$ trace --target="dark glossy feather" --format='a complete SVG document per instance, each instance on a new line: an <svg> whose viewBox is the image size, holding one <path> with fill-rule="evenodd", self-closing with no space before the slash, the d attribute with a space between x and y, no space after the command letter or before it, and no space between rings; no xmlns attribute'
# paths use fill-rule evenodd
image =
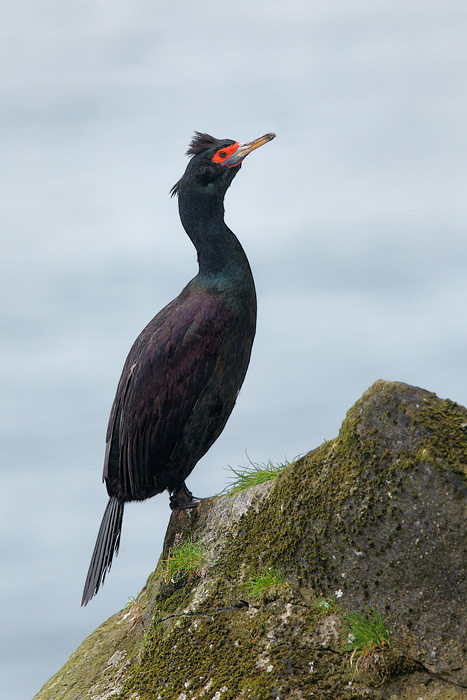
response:
<svg viewBox="0 0 467 700"><path fill-rule="evenodd" d="M219 357L219 353L230 318L228 310L217 295L183 294L162 310L146 327L135 342L125 364L110 417L107 436L107 448L103 474L110 495L127 501L145 499L168 488L173 489L186 477L180 477L180 468L174 472L170 467L171 459L176 443L181 441L192 452L187 464L196 462L197 453L205 453L204 445L191 444L187 422L202 394L208 391Z"/></svg>
<svg viewBox="0 0 467 700"><path fill-rule="evenodd" d="M110 498L107 505L101 524L92 557L84 587L81 605L86 605L92 597L96 594L103 583L107 572L111 567L113 556L118 553L123 515L124 507L124 503L119 501L115 498Z"/></svg>
<svg viewBox="0 0 467 700"><path fill-rule="evenodd" d="M172 509L194 508L201 502L188 491L185 481L197 463L221 433L232 411L247 370L256 327L256 293L248 260L238 240L224 222L224 195L241 166L225 167L214 158L219 148L236 143L230 140L220 141L197 131L187 152L192 157L181 180L172 189L172 194L177 194L181 221L197 251L199 272L175 300L166 306L146 327L133 344L124 366L109 419L103 477L110 498L102 520L84 589L82 604L86 604L102 584L119 546L124 502L146 499L168 489ZM246 145L252 150L271 138L270 134ZM250 151L243 146L242 158Z"/></svg>
<svg viewBox="0 0 467 700"><path fill-rule="evenodd" d="M218 143L218 140L212 136L206 133L195 131L195 135L190 143L188 150L186 151L186 155L195 155L209 148Z"/></svg>

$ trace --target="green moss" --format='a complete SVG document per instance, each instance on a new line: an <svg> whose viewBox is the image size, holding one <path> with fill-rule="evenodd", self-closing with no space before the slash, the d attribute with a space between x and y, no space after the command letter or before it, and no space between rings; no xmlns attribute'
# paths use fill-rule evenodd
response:
<svg viewBox="0 0 467 700"><path fill-rule="evenodd" d="M140 665L132 672L118 698L128 700L136 693L140 700L174 700L184 693L186 698L199 697L239 698L265 700L277 697L294 697L293 693L299 688L302 693L313 692L323 699L338 700L357 696L347 690L352 674L347 658L315 645L312 634L315 623L311 614L303 614L303 609L297 609L300 615L290 612L282 602L273 602L245 614L245 609L231 607L228 611L211 608L211 614L198 611L179 617L169 630L161 621L155 623L151 639L151 646L145 649ZM203 606L207 609L220 600L211 599Z"/></svg>
<svg viewBox="0 0 467 700"><path fill-rule="evenodd" d="M417 416L414 416L414 422L424 428L427 432L425 443L418 454L418 460L423 461L430 461L443 470L449 472L453 471L462 476L467 484L467 412L465 408L449 400L437 400L424 404Z"/></svg>
<svg viewBox="0 0 467 700"><path fill-rule="evenodd" d="M250 568L260 568L265 566L280 567L285 575L293 570L299 582L312 582L327 566L327 556L323 549L329 528L338 529L349 536L347 524L336 522L333 515L360 487L369 492L372 485L368 481L362 486L362 476L368 468L363 451L350 422L345 421L338 439L328 442L285 470L277 479L275 487L258 512L252 511L243 516L235 538L231 541L220 566L225 576L234 576L240 558ZM363 518L363 512L357 514L357 519ZM297 561L302 563L297 572Z"/></svg>
<svg viewBox="0 0 467 700"><path fill-rule="evenodd" d="M222 555L208 574L213 579L222 583L192 612L184 616L181 610L192 610L191 591L186 588L177 591L177 602L173 605L174 593L166 599L159 598L151 644L138 667L132 673L120 697L127 699L136 691L140 698L177 698L180 693L200 694L210 682L213 691L224 692L228 698L272 698L279 685L287 698L287 678L293 677L293 686L321 693L320 697L337 699L357 696L348 691L351 670L347 659L329 652L324 656L309 648L316 622L312 609L304 616L302 605L299 627L307 620L306 629L276 632L280 624L271 606L278 605L283 616L286 604L282 601L269 602L250 615L233 606L236 597L241 597L241 584L247 570L274 566L289 574L297 586L322 585L329 565L325 544L330 529L341 529L343 536L350 536L348 524L336 522L334 513L349 500L356 489L364 489L369 496L371 485L363 479L368 468L367 453L355 431L355 422L351 415L345 422L338 438L325 444L283 471L275 481L274 487L259 508L252 508L244 514L227 539ZM369 507L355 512L356 520L365 523ZM272 626L281 642L273 645L267 631ZM176 607L180 616L166 620ZM308 640L308 644L298 644L299 639ZM173 629L180 644L174 642ZM184 684L189 680L191 685L186 689Z"/></svg>
<svg viewBox="0 0 467 700"><path fill-rule="evenodd" d="M89 688L99 681L101 688L114 687L119 685L115 680L116 671L126 668L138 658L140 639L142 638L144 623L135 610L123 610L110 618L85 640L76 652L72 655L64 666L44 687L37 696L38 700L56 700L87 697ZM120 634L114 635L116 627Z"/></svg>
<svg viewBox="0 0 467 700"><path fill-rule="evenodd" d="M467 411L434 395L404 385L378 382L350 409L337 438L327 442L283 470L274 481L247 491L204 501L198 511L172 515L164 547L165 559L175 542L185 541L192 536L210 547L211 567L195 580L165 581L161 562L136 603L144 611L139 628L128 627L125 645L133 665L124 670L124 686L115 686L119 700L270 700L277 698L319 697L323 700L375 699L381 697L371 685L371 678L390 678L410 671L399 656L385 650L378 671L370 669L369 679L358 678L350 664L345 635L333 635L334 626L339 626L339 615L317 615L311 600L334 600L337 589L345 589L338 608L359 611L368 605L386 609L392 621L398 605L386 605L394 599L394 588L388 590L388 580L403 581L405 593L405 572L399 573L400 543L407 534L406 516L422 506L425 482L417 477L432 478L431 464L448 479L457 474L465 475L467 460ZM245 595L244 585L252 572L271 568L280 570L288 583L253 601ZM415 597L403 612L403 643L418 655L425 640L419 636L419 598ZM119 623L111 620L106 643L111 641L110 631L120 635ZM105 652L106 656L122 645L119 637Z"/></svg>

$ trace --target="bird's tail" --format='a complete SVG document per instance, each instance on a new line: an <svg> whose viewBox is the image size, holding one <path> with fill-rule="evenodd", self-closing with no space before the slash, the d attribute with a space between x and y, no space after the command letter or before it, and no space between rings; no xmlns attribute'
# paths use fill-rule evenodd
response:
<svg viewBox="0 0 467 700"><path fill-rule="evenodd" d="M100 587L103 583L107 572L111 566L114 554L117 555L119 546L124 507L124 503L114 497L110 497L102 520L93 553L84 587L81 605L85 606L89 601L98 591Z"/></svg>

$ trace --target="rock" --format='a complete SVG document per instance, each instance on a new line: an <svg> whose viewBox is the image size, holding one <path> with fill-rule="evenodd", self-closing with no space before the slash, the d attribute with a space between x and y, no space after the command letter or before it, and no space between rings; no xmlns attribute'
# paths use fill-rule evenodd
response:
<svg viewBox="0 0 467 700"><path fill-rule="evenodd" d="M66 700L120 698L139 700L255 700L316 698L334 700L358 698L401 700L467 699L467 518L467 409L406 384L377 381L349 411L337 438L325 443L285 469L276 480L237 494L205 499L197 510L172 514L161 559L135 603L100 626L38 694L35 700ZM205 545L210 562L199 576L166 582L162 566L173 546L190 538ZM371 618L371 609L384 618L390 641L368 652L350 654L346 614L357 611ZM267 569L279 570L285 580L263 590L256 598L243 585L252 574ZM316 603L325 599L331 607L317 611Z"/></svg>

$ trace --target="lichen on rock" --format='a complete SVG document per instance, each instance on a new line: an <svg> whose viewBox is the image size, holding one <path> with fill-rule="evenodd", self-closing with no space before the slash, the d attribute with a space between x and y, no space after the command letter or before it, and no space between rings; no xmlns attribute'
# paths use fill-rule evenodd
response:
<svg viewBox="0 0 467 700"><path fill-rule="evenodd" d="M466 537L467 409L423 390L400 383L377 381L349 411L337 438L327 442L284 469L277 479L235 495L223 495L204 500L196 510L172 514L159 564L133 606L116 614L94 632L37 695L36 700L118 699L123 700L290 700L313 697L328 700L438 698L467 698L467 562ZM374 673L362 673L351 664L342 611L364 611L372 608L384 617L391 640L390 649L380 650ZM203 544L209 552L210 567L197 578L165 581L162 563L173 545L188 538ZM250 575L270 567L279 570L286 583L269 587L258 597L249 597L244 584ZM328 597L339 593L336 609L318 616L312 602L317 596Z"/></svg>

